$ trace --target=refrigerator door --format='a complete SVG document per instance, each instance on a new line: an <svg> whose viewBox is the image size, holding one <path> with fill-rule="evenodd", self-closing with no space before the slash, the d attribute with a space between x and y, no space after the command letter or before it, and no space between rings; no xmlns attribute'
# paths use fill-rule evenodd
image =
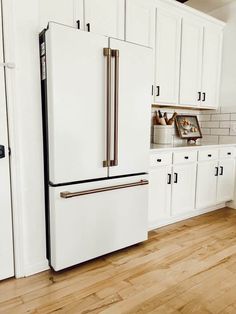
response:
<svg viewBox="0 0 236 314"><path fill-rule="evenodd" d="M152 92L152 67L153 53L152 49L114 39L110 39L110 47L113 51L113 55L114 73L113 77L114 91L114 100L113 104L114 110L114 136L112 135L114 149L113 158L117 147L117 159L113 164L117 164L109 169L109 176L118 176L128 174L135 174L148 172L148 155L150 143L150 122L151 112ZM118 106L116 110L116 102ZM117 120L117 127L115 122ZM117 58L117 64L115 61Z"/></svg>
<svg viewBox="0 0 236 314"><path fill-rule="evenodd" d="M106 97L105 93L106 79L106 59L103 55L103 48L108 46L108 39L104 37L54 23L50 23L49 28L46 32L47 97L48 133L49 177L49 181L55 184L73 182L98 178L107 177L108 169L103 167L103 161L105 157L106 126L105 123Z"/></svg>
<svg viewBox="0 0 236 314"><path fill-rule="evenodd" d="M54 270L60 270L65 268L123 248L145 240L147 239L147 217L148 195L148 185L147 177L143 176L137 176L129 178L115 179L89 183L74 185L63 187L50 187L50 239L51 255L50 262Z"/></svg>

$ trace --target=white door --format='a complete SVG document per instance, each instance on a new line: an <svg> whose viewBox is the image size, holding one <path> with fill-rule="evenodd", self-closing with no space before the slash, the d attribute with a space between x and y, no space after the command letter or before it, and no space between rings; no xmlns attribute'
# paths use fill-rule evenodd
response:
<svg viewBox="0 0 236 314"><path fill-rule="evenodd" d="M202 106L207 107L217 108L219 104L220 77L221 68L222 60L221 56L222 46L222 30L215 26L211 25L207 25L204 29L204 35L203 58L203 62L202 85Z"/></svg>
<svg viewBox="0 0 236 314"><path fill-rule="evenodd" d="M162 166L151 170L149 174L149 213L148 217L149 225L150 226L160 223L162 220L170 218L171 191L171 180L172 166Z"/></svg>
<svg viewBox="0 0 236 314"><path fill-rule="evenodd" d="M137 176L130 178L114 179L56 188L50 187L50 201L51 265L56 271L88 260L134 244L143 241L147 239L147 222L148 190L147 177L143 176ZM63 193L65 196L69 193L77 193L71 198L63 198Z"/></svg>
<svg viewBox="0 0 236 314"><path fill-rule="evenodd" d="M115 38L124 39L124 22L125 4L124 0L84 0L85 26L85 30L87 30L99 34Z"/></svg>
<svg viewBox="0 0 236 314"><path fill-rule="evenodd" d="M223 202L232 200L234 196L235 178L235 160L233 159L229 159L227 160L221 160L219 163L219 173L217 191L217 201L219 202Z"/></svg>
<svg viewBox="0 0 236 314"><path fill-rule="evenodd" d="M49 155L49 171L50 181L55 184L107 177L107 168L102 167L105 159L105 140L106 136L105 123L105 116L106 102L105 91L106 73L105 69L106 59L103 55L103 48L108 46L108 41L106 37L78 30L53 23L50 23L49 29L46 33L47 71L48 119Z"/></svg>
<svg viewBox="0 0 236 314"><path fill-rule="evenodd" d="M49 22L55 22L63 24L74 27L78 26L77 22L78 20L81 28L83 28L83 0L59 0L61 1L55 0L39 0L39 7L40 29L46 28Z"/></svg>
<svg viewBox="0 0 236 314"><path fill-rule="evenodd" d="M180 104L188 106L196 106L200 105L201 95L201 81L202 59L203 30L203 26L199 22L199 21L194 19L194 17L188 18L184 17L182 24L182 36L181 59L180 82Z"/></svg>
<svg viewBox="0 0 236 314"><path fill-rule="evenodd" d="M210 161L212 162L203 162L198 164L197 177L196 203L196 208L199 209L206 208L215 204L216 204L217 181L218 177L218 162L214 161Z"/></svg>
<svg viewBox="0 0 236 314"><path fill-rule="evenodd" d="M156 32L156 54L155 79L156 85L154 89L155 103L178 104L179 83L180 58L181 20L181 16L169 11L159 8L157 9Z"/></svg>
<svg viewBox="0 0 236 314"><path fill-rule="evenodd" d="M171 212L173 216L186 213L194 210L195 206L195 200L196 178L196 163L189 163L191 164L175 165L174 164L173 169L172 192L172 197Z"/></svg>
<svg viewBox="0 0 236 314"><path fill-rule="evenodd" d="M155 8L153 4L149 1L139 0L126 0L126 24L125 33L126 31L125 37L127 41L154 48L155 44Z"/></svg>
<svg viewBox="0 0 236 314"><path fill-rule="evenodd" d="M118 165L109 169L109 176L115 176L148 172L150 140L151 89L152 81L152 49L144 47L118 40L110 39L110 47L115 50L119 50L119 83L118 92L119 96L118 105L118 138L116 142L118 143ZM114 138L112 133L112 138Z"/></svg>
<svg viewBox="0 0 236 314"><path fill-rule="evenodd" d="M12 222L11 207L10 178L9 169L8 139L7 128L6 99L5 90L4 72L4 68L0 66L0 146L0 212L0 280L10 277L14 275L13 254ZM2 21L0 24L0 62L4 62L2 40L3 42L2 33ZM0 10L0 19L2 16Z"/></svg>

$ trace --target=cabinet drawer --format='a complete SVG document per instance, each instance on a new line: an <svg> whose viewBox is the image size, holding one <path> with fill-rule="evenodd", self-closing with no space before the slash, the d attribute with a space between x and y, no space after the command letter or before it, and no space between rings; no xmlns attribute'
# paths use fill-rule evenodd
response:
<svg viewBox="0 0 236 314"><path fill-rule="evenodd" d="M193 162L197 161L197 152L195 151L189 152L183 151L185 152L176 152L174 153L173 162L174 164L187 163Z"/></svg>
<svg viewBox="0 0 236 314"><path fill-rule="evenodd" d="M171 152L169 153L162 153L152 154L150 157L150 167L156 167L161 166L168 165L172 163L172 154Z"/></svg>
<svg viewBox="0 0 236 314"><path fill-rule="evenodd" d="M207 150L200 150L198 154L198 161L202 161L217 160L218 158L218 153L219 153L218 149L211 149Z"/></svg>
<svg viewBox="0 0 236 314"><path fill-rule="evenodd" d="M220 151L220 159L230 158L234 158L235 156L235 148L233 147L224 147L226 148L221 148Z"/></svg>

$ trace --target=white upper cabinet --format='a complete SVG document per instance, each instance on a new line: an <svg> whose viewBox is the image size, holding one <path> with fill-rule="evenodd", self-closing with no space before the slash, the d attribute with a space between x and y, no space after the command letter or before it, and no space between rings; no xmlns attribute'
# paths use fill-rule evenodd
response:
<svg viewBox="0 0 236 314"><path fill-rule="evenodd" d="M218 27L217 25L213 25L209 23L204 28L204 33L203 56L202 79L202 89L201 87L202 92L201 105L204 107L208 107L217 108L219 105L219 99L220 79L222 59L221 55L222 49L222 28Z"/></svg>
<svg viewBox="0 0 236 314"><path fill-rule="evenodd" d="M126 23L125 38L126 40L137 44L146 46L154 48L155 44L155 8L152 2L148 1L138 0L126 0L126 18L125 16Z"/></svg>
<svg viewBox="0 0 236 314"><path fill-rule="evenodd" d="M179 82L180 55L181 33L181 16L175 13L170 10L165 10L158 7L156 17L156 54L155 59L156 63L155 70L155 85L154 91L155 103L178 104Z"/></svg>
<svg viewBox="0 0 236 314"><path fill-rule="evenodd" d="M124 0L84 0L84 16L85 30L111 37L120 39L124 39L124 19L125 5Z"/></svg>
<svg viewBox="0 0 236 314"><path fill-rule="evenodd" d="M61 1L55 0L39 0L40 18L39 16L40 24L40 29L46 28L49 21L56 22L70 26L77 27L77 21L79 21L80 27L83 28L83 0L59 0Z"/></svg>
<svg viewBox="0 0 236 314"><path fill-rule="evenodd" d="M183 18L182 25L182 36L181 59L180 82L180 104L188 106L196 106L200 104L201 96L201 76L202 60L203 38L203 26L199 22L199 20L197 20L193 18Z"/></svg>

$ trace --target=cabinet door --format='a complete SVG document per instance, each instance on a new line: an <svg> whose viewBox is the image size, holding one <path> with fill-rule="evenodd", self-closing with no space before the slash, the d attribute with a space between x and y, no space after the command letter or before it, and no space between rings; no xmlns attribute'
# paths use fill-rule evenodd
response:
<svg viewBox="0 0 236 314"><path fill-rule="evenodd" d="M222 60L221 56L222 46L222 30L215 26L207 25L204 30L203 66L202 75L202 106L207 107L217 108L219 104L219 97L220 77Z"/></svg>
<svg viewBox="0 0 236 314"><path fill-rule="evenodd" d="M235 176L235 161L234 159L230 159L228 160L224 160L220 161L219 166L219 175L218 179L217 196L217 201L219 202L223 202L232 200L234 196Z"/></svg>
<svg viewBox="0 0 236 314"><path fill-rule="evenodd" d="M217 181L218 175L217 177L218 169L217 171L218 165L219 164L215 161L210 161L212 162L203 162L198 164L197 179L196 203L196 208L199 209L205 208L212 205L216 204L216 199Z"/></svg>
<svg viewBox="0 0 236 314"><path fill-rule="evenodd" d="M39 0L40 14L40 28L42 29L47 27L48 22L52 21L67 25L69 26L76 27L77 25L76 21L80 20L80 25L82 29L83 27L83 0L59 0L61 1L55 0Z"/></svg>
<svg viewBox="0 0 236 314"><path fill-rule="evenodd" d="M176 215L183 214L190 211L194 210L195 204L195 198L196 176L196 163L189 163L191 164L177 165L173 166L172 195L172 200L171 209L172 215Z"/></svg>
<svg viewBox="0 0 236 314"><path fill-rule="evenodd" d="M150 171L149 178L149 226L154 226L152 225L157 224L164 219L170 218L170 213L171 191L171 166L162 166L164 167L159 167Z"/></svg>
<svg viewBox="0 0 236 314"><path fill-rule="evenodd" d="M199 22L194 20L194 18L183 18L182 27L182 38L181 59L180 82L180 104L182 105L195 106L200 105L201 87L201 80L202 58L203 30L203 26Z"/></svg>
<svg viewBox="0 0 236 314"><path fill-rule="evenodd" d="M142 45L154 48L155 42L155 8L150 1L138 0L126 0L126 32L125 36L127 42L128 41Z"/></svg>
<svg viewBox="0 0 236 314"><path fill-rule="evenodd" d="M120 39L124 39L124 15L125 7L124 0L88 0L84 1L85 23L85 29L89 30L89 31L93 32L107 36Z"/></svg>
<svg viewBox="0 0 236 314"><path fill-rule="evenodd" d="M0 88L1 92L0 97L0 145L2 145L0 148L0 280L10 277L14 276L14 264L13 249L12 226L11 199L10 183L9 164L8 143L7 120L6 104L5 85L5 81L4 68L0 66ZM3 40L2 35L1 6L0 9L0 62L4 62L3 51L3 46L2 44ZM5 71L13 71L7 69Z"/></svg>
<svg viewBox="0 0 236 314"><path fill-rule="evenodd" d="M180 48L181 26L181 17L178 15L170 11L166 11L160 8L157 9L156 32L156 70L155 79L156 83L155 90L155 103L163 103L176 104L178 103L179 83L180 57Z"/></svg>

